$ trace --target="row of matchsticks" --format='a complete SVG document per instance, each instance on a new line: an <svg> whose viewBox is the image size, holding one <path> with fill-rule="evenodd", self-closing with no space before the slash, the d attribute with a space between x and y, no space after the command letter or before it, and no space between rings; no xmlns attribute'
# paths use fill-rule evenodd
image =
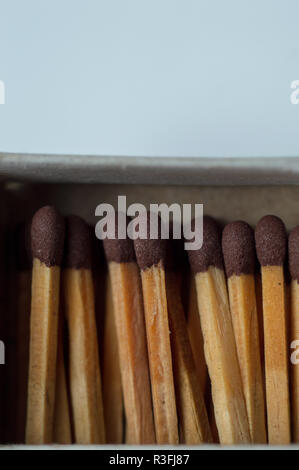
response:
<svg viewBox="0 0 299 470"><path fill-rule="evenodd" d="M17 411L17 441L29 444L58 443L94 444L99 443L158 444L200 444L205 443L238 444L257 443L286 444L299 441L299 366L290 363L290 342L299 338L299 226L291 232L288 239L283 222L275 216L265 216L258 222L255 231L245 222L231 222L221 230L214 219L203 217L203 248L185 253L181 241L141 239L105 240L103 244L109 273L95 267L104 262L94 245L102 247L87 223L77 215L63 218L54 207L46 206L36 212L31 223L31 250L32 270L26 263L20 264L19 335L19 361ZM27 318L30 323L30 335L25 335ZM25 313L31 295L30 317Z"/></svg>

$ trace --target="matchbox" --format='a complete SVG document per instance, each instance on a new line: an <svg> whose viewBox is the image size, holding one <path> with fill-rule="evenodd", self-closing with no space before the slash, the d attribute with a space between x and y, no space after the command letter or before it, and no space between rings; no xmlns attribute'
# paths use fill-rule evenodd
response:
<svg viewBox="0 0 299 470"><path fill-rule="evenodd" d="M14 308L13 288L11 282L15 274L11 266L11 244L10 235L19 222L29 218L41 206L50 204L55 206L63 215L74 214L81 216L90 224L94 225L97 221L95 210L99 203L107 203L116 206L119 194L126 196L128 204L141 203L147 207L153 203L203 204L203 214L213 216L221 223L242 219L254 226L264 214L274 214L283 220L288 231L299 224L298 206L299 198L299 158L259 159L183 159L165 158L161 159L145 158L81 156L59 156L0 154L0 173L2 204L1 211L3 215L1 221L3 246L2 257L4 259L2 277L8 272L5 290L1 296L4 312L11 312ZM8 392L13 381L14 347L16 339L11 319L2 323L4 334L5 365L0 365L2 374L0 378L6 401L2 409L4 426L11 426L8 435L14 435L13 416L9 411L14 395ZM2 427L2 432L7 435L7 430ZM101 447L110 448L106 445Z"/></svg>

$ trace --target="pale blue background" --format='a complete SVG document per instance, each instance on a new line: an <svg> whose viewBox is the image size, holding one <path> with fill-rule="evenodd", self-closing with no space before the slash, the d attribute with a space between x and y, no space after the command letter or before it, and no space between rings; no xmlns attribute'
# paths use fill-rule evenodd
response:
<svg viewBox="0 0 299 470"><path fill-rule="evenodd" d="M0 0L0 79L6 83L6 105L0 105L0 151L59 153L77 153L146 156L299 156L299 105L290 105L290 83L299 77L299 0L293 0L22 0Z"/></svg>

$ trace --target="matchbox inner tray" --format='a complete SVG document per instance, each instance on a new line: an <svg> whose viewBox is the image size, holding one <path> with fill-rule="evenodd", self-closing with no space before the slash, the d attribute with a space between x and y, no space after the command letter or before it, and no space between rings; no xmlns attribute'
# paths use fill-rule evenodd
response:
<svg viewBox="0 0 299 470"><path fill-rule="evenodd" d="M64 214L74 213L83 217L90 223L96 223L95 209L98 204L105 202L117 206L117 195L127 195L127 205L138 202L147 206L151 203L202 203L204 207L204 214L209 214L224 222L242 219L253 225L265 214L273 213L283 219L288 230L299 224L299 158L253 159L147 158L79 156L58 156L7 154L0 154L1 225L3 233L20 221L32 216L35 210L45 204L53 204ZM98 446L102 448L115 448L112 446ZM9 363L0 366L9 368Z"/></svg>

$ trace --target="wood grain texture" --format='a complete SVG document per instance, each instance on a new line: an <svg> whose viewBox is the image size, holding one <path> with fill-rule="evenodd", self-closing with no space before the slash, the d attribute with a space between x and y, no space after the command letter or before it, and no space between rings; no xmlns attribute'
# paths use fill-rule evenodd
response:
<svg viewBox="0 0 299 470"><path fill-rule="evenodd" d="M36 258L33 262L32 285L31 316L30 323L30 350L28 392L26 433L26 444L42 444L52 442L53 434L53 423L55 399L57 343L59 301L60 279L60 269L58 266L48 267L42 263Z"/></svg>
<svg viewBox="0 0 299 470"><path fill-rule="evenodd" d="M68 268L63 270L63 276L64 310L67 318L69 338L69 359L71 406L74 428L75 442L81 444L105 443L105 433L100 371L97 335L94 306L94 296L92 275L90 269L78 269Z"/></svg>
<svg viewBox="0 0 299 470"><path fill-rule="evenodd" d="M297 363L298 359L298 352L297 354L299 344L295 344L291 351L296 353L293 361L291 364L291 396L292 418L292 424L293 440L295 443L299 443L299 364ZM291 346L293 341L299 341L299 285L297 281L292 279L290 289L290 344Z"/></svg>
<svg viewBox="0 0 299 470"><path fill-rule="evenodd" d="M106 437L107 444L122 443L124 435L124 416L123 397L118 345L113 305L112 288L109 275L107 275L106 280L105 309L102 354L102 378L103 398Z"/></svg>
<svg viewBox="0 0 299 470"><path fill-rule="evenodd" d="M262 272L263 313L264 325L265 367L266 387L267 418L268 422L268 440L270 444L286 444L290 443L290 408L289 385L289 378L288 371L289 367L287 341L287 326L285 294L284 274L282 266L262 266Z"/></svg>
<svg viewBox="0 0 299 470"><path fill-rule="evenodd" d="M155 444L155 435L148 358L141 283L139 269L135 262L125 263L109 262L109 270L112 286L113 302L118 344L126 419L126 443L131 444Z"/></svg>
<svg viewBox="0 0 299 470"><path fill-rule="evenodd" d="M253 275L250 274L232 275L228 280L228 286L230 306L239 363L248 418L251 437L253 443L258 443L262 444L267 442L265 416L265 402L264 387L261 363L257 312L255 290L255 280Z"/></svg>
<svg viewBox="0 0 299 470"><path fill-rule="evenodd" d="M207 397L207 391L209 384L208 370L207 367L204 354L204 344L202 332L200 323L200 319L197 302L197 298L196 289L194 275L190 275L190 282L188 299L187 320L187 325L190 342L196 367L199 375L200 379L201 388L203 392L205 397Z"/></svg>
<svg viewBox="0 0 299 470"><path fill-rule="evenodd" d="M178 444L179 439L178 434L178 425L174 384L170 340L169 336L170 332L169 325L166 293L165 272L161 262L157 265L155 265L141 272L143 292L146 327L149 358L155 425L157 444Z"/></svg>
<svg viewBox="0 0 299 470"><path fill-rule="evenodd" d="M179 272L166 272L167 299L171 336L170 334L173 362L173 366L176 396L180 428L180 443L191 445L213 442L206 408L204 400L204 395L201 386L200 377L196 368L191 347L180 293L181 289L181 276Z"/></svg>
<svg viewBox="0 0 299 470"><path fill-rule="evenodd" d="M62 325L60 326L58 335L57 358L56 383L55 402L54 416L53 435L53 442L60 444L72 444L71 429L70 410L67 386L65 362L63 347L63 338Z"/></svg>
<svg viewBox="0 0 299 470"><path fill-rule="evenodd" d="M242 387L241 375L239 367L227 291L226 282L223 270L210 266L208 272L196 273L196 284L199 310L204 341L205 356L212 385L212 394L219 437L222 444L238 444L251 442L245 402Z"/></svg>

